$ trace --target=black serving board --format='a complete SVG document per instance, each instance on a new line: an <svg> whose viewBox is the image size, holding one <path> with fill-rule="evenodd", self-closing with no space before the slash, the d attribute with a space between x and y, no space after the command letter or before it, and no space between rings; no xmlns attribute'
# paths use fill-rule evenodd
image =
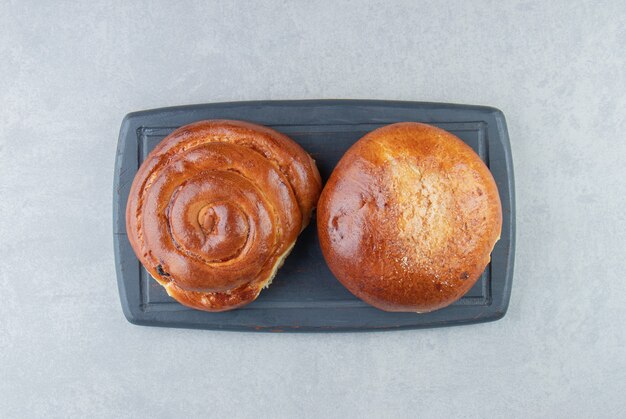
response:
<svg viewBox="0 0 626 419"><path fill-rule="evenodd" d="M504 116L501 111L489 107L431 103L363 100L310 100L306 101L263 101L207 104L150 110L128 114L122 122L116 158L113 204L114 242L118 286L124 314L131 323L154 326L250 331L362 331L434 327L476 323L500 319L506 312L510 296L514 259L515 229L514 181L509 139ZM336 164L348 147L368 132L387 124L404 121L422 122L438 126L455 134L472 147L488 165L497 183L503 207L503 224L502 235L492 254L492 261L474 287L461 299L449 307L427 314L384 312L370 306L353 296L331 274L322 256L317 237L315 220L306 228L269 289L263 290L255 302L236 310L218 313L203 312L184 307L168 296L162 287L153 280L134 255L127 238L125 224L125 211L130 185L139 166L151 149L176 128L203 119L238 119L269 126L291 137L315 158L323 180L327 179Z"/></svg>

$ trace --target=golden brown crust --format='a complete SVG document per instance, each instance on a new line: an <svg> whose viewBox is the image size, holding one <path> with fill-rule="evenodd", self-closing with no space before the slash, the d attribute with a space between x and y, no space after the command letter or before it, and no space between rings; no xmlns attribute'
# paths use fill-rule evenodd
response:
<svg viewBox="0 0 626 419"><path fill-rule="evenodd" d="M420 123L399 123L383 127L366 135L351 147L341 159L323 190L318 206L318 233L323 254L334 275L356 296L381 309L391 311L429 312L446 306L457 300L471 288L488 264L491 252L500 235L502 221L501 206L496 184L489 170L472 149L455 136L439 128Z"/></svg>
<svg viewBox="0 0 626 419"><path fill-rule="evenodd" d="M213 120L200 122L182 127L163 140L150 154L139 169L130 191L127 209L127 230L130 242L140 261L157 281L164 286L169 294L184 305L208 311L223 311L244 305L254 300L264 286L268 285L310 217L320 192L321 182L316 166L308 154L289 138L268 128L240 121Z"/></svg>

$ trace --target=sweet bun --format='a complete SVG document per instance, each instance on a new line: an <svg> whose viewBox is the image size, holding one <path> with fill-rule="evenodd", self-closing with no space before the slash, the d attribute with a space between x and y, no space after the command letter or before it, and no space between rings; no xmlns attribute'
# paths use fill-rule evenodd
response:
<svg viewBox="0 0 626 419"><path fill-rule="evenodd" d="M321 180L314 161L299 145L286 136L266 127L240 121L212 120L199 122L179 128L166 138L150 153L137 172L130 191L126 216L128 237L137 257L154 278L167 290L168 294L186 306L208 311L222 311L242 306L256 299L262 288L268 286L294 244L299 233L309 221L321 189Z"/></svg>
<svg viewBox="0 0 626 419"><path fill-rule="evenodd" d="M490 253L500 236L502 220L501 206L496 184L489 170L477 154L457 137L441 129L421 123L397 123L380 128L364 136L345 153L332 174L321 195L317 211L318 231L322 252L331 270L341 283L355 295L375 307L389 311L428 312L447 306L460 298L472 287L490 261Z"/></svg>

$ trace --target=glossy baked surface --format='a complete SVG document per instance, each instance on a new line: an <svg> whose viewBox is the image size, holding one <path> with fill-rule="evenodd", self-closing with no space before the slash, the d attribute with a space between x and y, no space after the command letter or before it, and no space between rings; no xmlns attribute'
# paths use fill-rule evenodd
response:
<svg viewBox="0 0 626 419"><path fill-rule="evenodd" d="M322 250L332 272L353 293L367 302L384 310L426 312L447 306L457 300L471 288L489 263L491 251L500 234L502 222L501 206L496 185L490 172L478 155L457 137L439 128L419 123L398 123L380 128L368 134L351 147L342 158L325 186L318 208L318 229Z"/></svg>
<svg viewBox="0 0 626 419"><path fill-rule="evenodd" d="M129 196L126 216L130 242L142 264L173 298L190 307L210 311L228 310L247 304L256 298L263 287L267 286L291 249L299 233L308 222L320 190L321 181L313 160L291 139L271 129L240 121L212 120L187 125L173 132L150 153L136 174Z"/></svg>

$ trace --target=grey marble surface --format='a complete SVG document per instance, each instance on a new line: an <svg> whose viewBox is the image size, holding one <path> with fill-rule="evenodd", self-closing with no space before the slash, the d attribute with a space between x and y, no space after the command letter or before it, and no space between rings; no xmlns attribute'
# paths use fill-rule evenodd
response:
<svg viewBox="0 0 626 419"><path fill-rule="evenodd" d="M624 264L626 253L626 117L626 4L619 0L603 2L438 2L276 1L246 2L0 2L0 398L0 417L414 417L626 417L626 285ZM236 100L305 98L365 98L434 101L492 105L504 110L509 126L517 181L518 241L513 292L508 316L495 323L457 328L362 334L250 334L146 328L128 324L121 313L115 280L111 217L112 177L117 135L122 116L129 111L173 105Z"/></svg>

